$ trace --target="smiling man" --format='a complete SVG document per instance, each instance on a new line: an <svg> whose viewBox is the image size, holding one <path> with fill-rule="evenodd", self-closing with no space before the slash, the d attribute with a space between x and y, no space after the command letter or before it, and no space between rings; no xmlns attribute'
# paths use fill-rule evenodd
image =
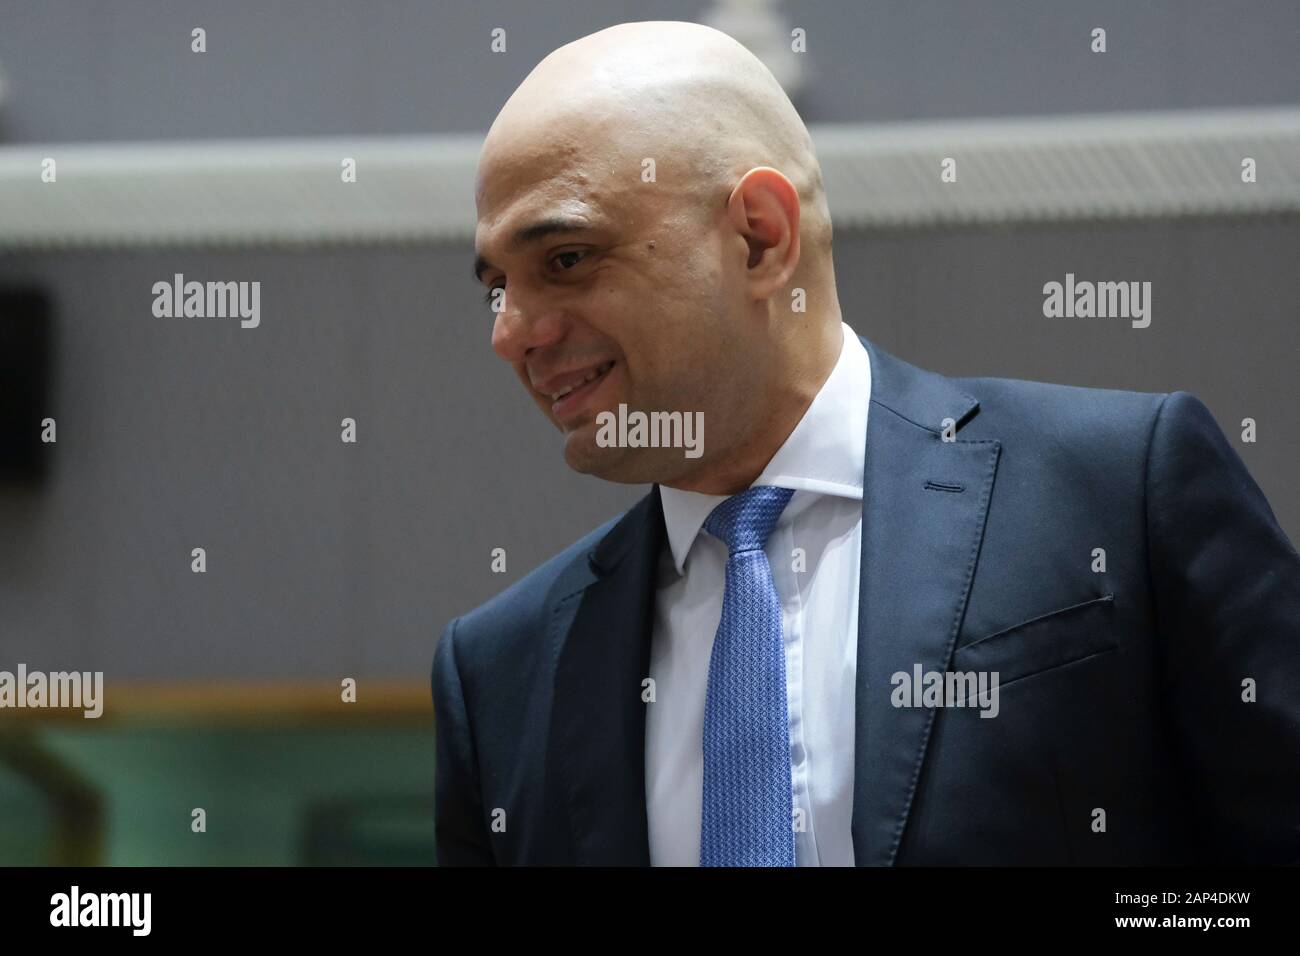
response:
<svg viewBox="0 0 1300 956"><path fill-rule="evenodd" d="M437 728L436 830L441 864L866 865L870 864L1275 862L1300 860L1300 559L1204 405L1190 395L1089 390L999 379L947 379L894 358L844 325L835 287L829 211L809 133L773 76L735 40L693 23L622 23L556 49L529 74L491 125L478 165L475 273L498 308L491 343L560 434L569 466L611 481L652 484L649 495L444 631L432 669ZM601 420L624 413L701 415L709 436L701 451L601 439ZM950 691L962 681L998 695L993 702Z"/></svg>
<svg viewBox="0 0 1300 956"><path fill-rule="evenodd" d="M830 258L830 219L808 131L771 74L739 44L705 27L674 23L623 24L562 48L544 60L510 98L487 135L479 166L476 277L504 294L492 344L565 437L564 455L571 468L618 482L652 482L722 495L745 488L796 425L837 359L843 338ZM703 460L686 460L680 451L598 447L596 413L623 403L633 410L703 412L712 442ZM791 312L789 289L807 290L807 312Z"/></svg>

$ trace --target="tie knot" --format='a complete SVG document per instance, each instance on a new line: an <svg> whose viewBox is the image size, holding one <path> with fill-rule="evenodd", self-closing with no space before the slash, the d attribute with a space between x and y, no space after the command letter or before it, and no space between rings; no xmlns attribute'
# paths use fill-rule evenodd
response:
<svg viewBox="0 0 1300 956"><path fill-rule="evenodd" d="M794 493L792 489L770 486L758 486L729 497L714 508L704 523L704 530L727 545L730 554L763 549L782 512Z"/></svg>

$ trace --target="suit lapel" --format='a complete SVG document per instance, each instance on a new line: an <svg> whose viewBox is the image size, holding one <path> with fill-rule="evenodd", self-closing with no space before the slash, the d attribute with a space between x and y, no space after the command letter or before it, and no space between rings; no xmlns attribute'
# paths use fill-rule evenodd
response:
<svg viewBox="0 0 1300 956"><path fill-rule="evenodd" d="M643 681L649 674L656 568L665 531L657 485L612 528L591 553L578 559L557 581L550 598L550 646L555 648L556 669L552 743L547 765L559 769L570 822L574 863L585 865L649 865L644 753L646 706L641 697Z"/></svg>
<svg viewBox="0 0 1300 956"><path fill-rule="evenodd" d="M958 428L977 410L979 403L942 377L902 362L863 339L871 360L872 392L866 439L855 717L855 770L852 833L856 865L895 865L925 756L934 715L934 709L892 706L892 674L946 670L967 602L1000 452L998 441L940 440L943 419L952 418Z"/></svg>

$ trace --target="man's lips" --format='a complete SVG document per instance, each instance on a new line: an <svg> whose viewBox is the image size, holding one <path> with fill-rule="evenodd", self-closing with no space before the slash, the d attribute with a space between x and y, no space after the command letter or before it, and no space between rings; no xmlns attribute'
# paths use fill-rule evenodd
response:
<svg viewBox="0 0 1300 956"><path fill-rule="evenodd" d="M539 382L533 382L533 387L539 392L549 397L554 401L562 397L567 392L573 390L607 370L614 363L611 360L594 364L549 377Z"/></svg>
<svg viewBox="0 0 1300 956"><path fill-rule="evenodd" d="M552 377L534 386L536 390L552 400L552 415L558 419L573 413L589 395L595 391L616 363L613 359L601 363Z"/></svg>

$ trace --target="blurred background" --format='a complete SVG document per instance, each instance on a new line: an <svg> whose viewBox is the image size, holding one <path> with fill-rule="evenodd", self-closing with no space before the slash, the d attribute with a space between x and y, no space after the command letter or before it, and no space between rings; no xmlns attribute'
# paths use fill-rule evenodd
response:
<svg viewBox="0 0 1300 956"><path fill-rule="evenodd" d="M568 472L556 437L489 345L492 316L471 276L474 164L483 134L512 90L552 48L622 20L670 19L713 23L747 44L781 79L814 133L835 221L837 277L846 322L904 360L951 375L993 375L1158 392L1187 389L1206 401L1293 539L1300 537L1300 457L1293 427L1300 320L1300 13L1293 0L1117 0L602 2L247 2L0 0L0 670L104 672L104 712L0 709L0 864L398 864L434 862L431 660L443 627L645 493ZM1043 318L1044 283L1078 279L1152 282L1152 322ZM261 282L260 326L246 330L236 318L156 318L153 283L185 280ZM957 182L940 183L940 162L957 158ZM1256 420L1257 442L1241 442L1243 418ZM356 420L356 442L341 441L342 419ZM56 421L57 442L41 441L44 419ZM206 811L206 833L191 828L195 808Z"/></svg>

